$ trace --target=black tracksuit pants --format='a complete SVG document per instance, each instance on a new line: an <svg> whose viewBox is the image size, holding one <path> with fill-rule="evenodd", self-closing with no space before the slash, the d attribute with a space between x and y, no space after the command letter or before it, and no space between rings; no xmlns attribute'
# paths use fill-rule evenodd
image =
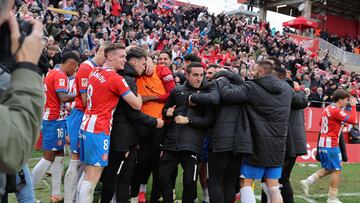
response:
<svg viewBox="0 0 360 203"><path fill-rule="evenodd" d="M209 153L209 157L208 162L209 166L209 179L208 183L210 202L223 203L232 203L235 201L236 189L236 185L239 179L240 167L241 162L241 158L234 155L232 151L228 151L230 152Z"/></svg>
<svg viewBox="0 0 360 203"><path fill-rule="evenodd" d="M177 169L179 162L183 169L183 186L182 203L193 203L194 199L196 199L197 189L198 166L199 162L199 156L197 153L188 151L169 151L165 150L162 155L160 159L159 176L160 184L160 188L164 203L173 203L172 179L173 171Z"/></svg>
<svg viewBox="0 0 360 203"><path fill-rule="evenodd" d="M283 200L284 203L294 203L293 190L290 181L290 176L296 161L296 158L298 157L285 157L284 166L283 164L282 170L282 174L280 180L279 178L279 183L282 184L281 193ZM266 194L262 191L262 195L261 200L262 203L267 203L267 198Z"/></svg>
<svg viewBox="0 0 360 203"><path fill-rule="evenodd" d="M138 196L140 184L147 184L147 183L152 172L153 175L153 180L151 196L150 203L157 203L160 196L158 175L161 146L165 133L165 129L158 129L145 126L139 126L138 130L139 132L139 147L136 165L134 174L132 178L131 189L131 196L136 197Z"/></svg>
<svg viewBox="0 0 360 203"><path fill-rule="evenodd" d="M101 203L109 203L112 199L115 192L116 198L118 203L127 203L129 199L129 189L131 181L133 174L136 157L136 146L130 147L129 153L126 159L125 156L126 152L123 152L110 150L109 155L109 159L108 166L104 170L102 174L101 180L103 184L102 187L101 199Z"/></svg>

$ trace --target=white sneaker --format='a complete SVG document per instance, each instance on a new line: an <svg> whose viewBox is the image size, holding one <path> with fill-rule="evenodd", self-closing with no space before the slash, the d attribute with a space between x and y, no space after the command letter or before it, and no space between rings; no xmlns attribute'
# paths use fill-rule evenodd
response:
<svg viewBox="0 0 360 203"><path fill-rule="evenodd" d="M130 203L138 203L138 197L134 197L130 199Z"/></svg>
<svg viewBox="0 0 360 203"><path fill-rule="evenodd" d="M209 203L209 196L203 196L202 203Z"/></svg>
<svg viewBox="0 0 360 203"><path fill-rule="evenodd" d="M327 203L343 203L337 198L328 198L327 201Z"/></svg>
<svg viewBox="0 0 360 203"><path fill-rule="evenodd" d="M306 180L302 180L300 181L301 187L305 195L308 196L309 194L308 193L309 189L309 185L307 184Z"/></svg>

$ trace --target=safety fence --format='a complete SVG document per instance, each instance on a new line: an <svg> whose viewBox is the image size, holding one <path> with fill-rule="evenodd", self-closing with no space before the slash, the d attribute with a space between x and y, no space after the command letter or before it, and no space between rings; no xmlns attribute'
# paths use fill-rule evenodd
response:
<svg viewBox="0 0 360 203"><path fill-rule="evenodd" d="M334 57L342 63L345 64L349 64L357 66L360 66L360 55L358 54L353 53L345 51L338 47L320 38L318 38L319 40L319 46L320 50L324 51L325 49L329 50L329 54Z"/></svg>

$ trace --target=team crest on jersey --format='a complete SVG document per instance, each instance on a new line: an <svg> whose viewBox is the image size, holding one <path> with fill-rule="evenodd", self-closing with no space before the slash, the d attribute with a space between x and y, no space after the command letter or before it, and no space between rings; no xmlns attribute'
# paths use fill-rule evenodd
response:
<svg viewBox="0 0 360 203"><path fill-rule="evenodd" d="M65 86L65 79L59 79L59 85L61 86Z"/></svg>
<svg viewBox="0 0 360 203"><path fill-rule="evenodd" d="M122 79L123 82L126 87L129 87L125 79Z"/></svg>
<svg viewBox="0 0 360 203"><path fill-rule="evenodd" d="M346 116L348 115L343 111L340 111L340 114L345 117Z"/></svg>
<svg viewBox="0 0 360 203"><path fill-rule="evenodd" d="M88 79L86 78L82 78L81 81L81 83L83 87L87 87L88 83Z"/></svg>

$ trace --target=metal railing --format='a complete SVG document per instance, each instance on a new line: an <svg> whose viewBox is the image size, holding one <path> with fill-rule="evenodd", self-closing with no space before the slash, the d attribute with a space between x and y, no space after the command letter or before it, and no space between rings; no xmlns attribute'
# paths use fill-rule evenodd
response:
<svg viewBox="0 0 360 203"><path fill-rule="evenodd" d="M324 108L334 102L317 101L309 101L308 103L308 107L319 108ZM360 104L356 104L357 111L360 111ZM349 105L344 109L347 110L351 110L351 106Z"/></svg>
<svg viewBox="0 0 360 203"><path fill-rule="evenodd" d="M319 39L319 47L321 50L325 50L325 49L329 50L329 54L334 57L338 60L344 64L349 64L353 65L360 66L360 55L358 54L353 53L345 51L326 41L320 38L316 38Z"/></svg>

